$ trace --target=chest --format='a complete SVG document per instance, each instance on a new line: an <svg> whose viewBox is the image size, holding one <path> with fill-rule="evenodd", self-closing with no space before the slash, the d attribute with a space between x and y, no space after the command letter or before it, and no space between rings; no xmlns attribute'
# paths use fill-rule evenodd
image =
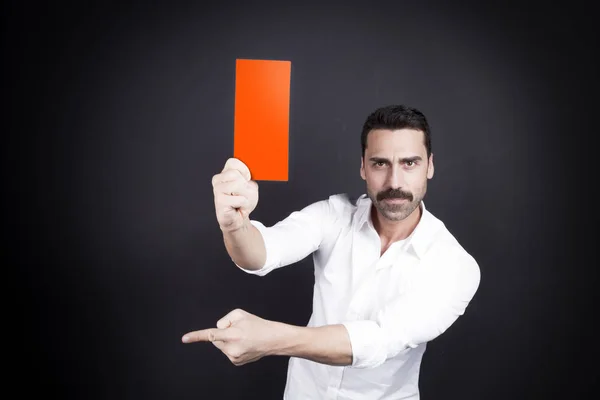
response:
<svg viewBox="0 0 600 400"><path fill-rule="evenodd" d="M347 310L347 318L356 319L373 319L378 311L410 291L418 280L424 269L421 260L404 245L400 243L394 243L381 255L381 243L377 236L355 232L345 232L332 247L321 253L320 267L316 274L317 285L331 301L337 303Z"/></svg>

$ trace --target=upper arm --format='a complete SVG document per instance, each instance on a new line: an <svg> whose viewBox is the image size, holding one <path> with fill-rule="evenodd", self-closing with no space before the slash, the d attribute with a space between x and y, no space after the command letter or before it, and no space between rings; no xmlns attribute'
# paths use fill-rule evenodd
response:
<svg viewBox="0 0 600 400"><path fill-rule="evenodd" d="M295 211L282 220L271 226L267 226L256 220L250 221L261 233L266 248L266 261L261 269L247 272L259 275L264 275L277 268L292 264L301 260L318 249L334 217L331 210L330 200L322 200L310 204L299 211Z"/></svg>
<svg viewBox="0 0 600 400"><path fill-rule="evenodd" d="M427 269L418 275L410 291L397 299L378 314L378 322L386 334L389 345L389 352L392 356L408 347L414 347L434 339L443 333L463 314L476 292L480 282L480 272L478 264L470 255L463 253L447 258L445 263Z"/></svg>
<svg viewBox="0 0 600 400"><path fill-rule="evenodd" d="M411 288L394 299L380 309L371 319L344 322L351 340L353 351L353 367L368 368L377 366L408 348L412 348L434 339L443 333L463 314L478 288L480 280L479 266L470 255L461 254L454 257L448 257L445 263L432 267L422 265L423 269L411 284Z"/></svg>

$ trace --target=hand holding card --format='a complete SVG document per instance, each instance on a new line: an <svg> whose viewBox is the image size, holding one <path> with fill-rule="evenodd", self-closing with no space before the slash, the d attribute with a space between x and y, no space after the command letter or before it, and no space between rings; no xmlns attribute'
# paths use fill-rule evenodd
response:
<svg viewBox="0 0 600 400"><path fill-rule="evenodd" d="M216 215L221 230L231 232L240 229L246 220L257 205L258 199L258 184L250 179L250 172L247 166L242 162L234 157L227 160L221 173L214 175L212 179Z"/></svg>

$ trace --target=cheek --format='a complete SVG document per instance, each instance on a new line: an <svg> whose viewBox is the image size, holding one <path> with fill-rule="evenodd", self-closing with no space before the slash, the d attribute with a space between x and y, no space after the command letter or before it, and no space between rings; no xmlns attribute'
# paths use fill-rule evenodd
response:
<svg viewBox="0 0 600 400"><path fill-rule="evenodd" d="M426 186L427 180L427 172L426 170L423 172L419 171L418 173L407 174L405 181L409 189L414 193L418 193L424 190Z"/></svg>
<svg viewBox="0 0 600 400"><path fill-rule="evenodd" d="M385 180L385 175L376 171L366 171L366 179L368 183L371 187L378 187L382 185Z"/></svg>

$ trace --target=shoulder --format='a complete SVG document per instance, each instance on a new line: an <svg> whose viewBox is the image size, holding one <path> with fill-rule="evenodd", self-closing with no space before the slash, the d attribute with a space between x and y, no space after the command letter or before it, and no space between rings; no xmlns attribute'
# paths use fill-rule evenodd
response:
<svg viewBox="0 0 600 400"><path fill-rule="evenodd" d="M362 196L357 196L353 197L346 193L336 193L338 194L333 194L327 197L313 202L304 207L303 211L310 210L318 210L322 212L326 212L336 217L349 216L356 212L357 209Z"/></svg>
<svg viewBox="0 0 600 400"><path fill-rule="evenodd" d="M365 213L369 208L369 199L365 194L353 196L347 193L338 193L330 196L327 200L330 212L337 225L346 226L352 225L354 221L359 221L363 219Z"/></svg>
<svg viewBox="0 0 600 400"><path fill-rule="evenodd" d="M332 209L332 210L341 214L347 213L351 213L355 212L358 207L359 202L363 196L352 196L347 193L338 193L330 195L326 201Z"/></svg>
<svg viewBox="0 0 600 400"><path fill-rule="evenodd" d="M318 224L322 227L324 235L328 238L332 238L337 237L340 232L351 226L356 215L357 211L361 210L361 198L364 196L352 196L347 193L336 193L317 201L311 203L302 210L302 213L307 213L317 218Z"/></svg>
<svg viewBox="0 0 600 400"><path fill-rule="evenodd" d="M449 274L458 274L472 280L478 285L480 278L480 268L479 264L473 255L468 251L463 246L442 221L430 213L430 217L436 226L435 235L434 233L428 253L429 258L437 265L438 272L440 269Z"/></svg>

